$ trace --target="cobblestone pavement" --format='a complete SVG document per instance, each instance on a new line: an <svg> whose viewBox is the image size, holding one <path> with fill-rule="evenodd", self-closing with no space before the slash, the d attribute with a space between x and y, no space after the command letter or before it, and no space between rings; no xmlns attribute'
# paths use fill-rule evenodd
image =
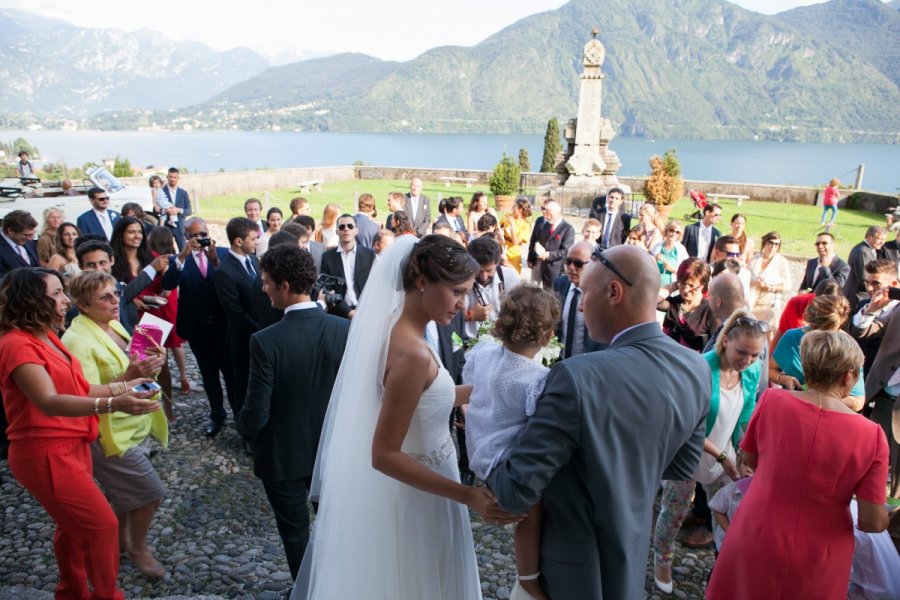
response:
<svg viewBox="0 0 900 600"><path fill-rule="evenodd" d="M211 441L204 437L208 409L202 392L184 396L175 391L176 422L171 429L170 449L159 452L153 460L168 489L149 533L149 541L168 574L162 580L151 581L138 574L126 557L121 560L120 583L128 598L227 598L278 599L288 592L292 584L272 514L259 481L253 476L251 459L241 451L238 437L230 425ZM14 480L5 462L0 463L0 513L0 600L49 600L57 580L57 569L52 546L53 524L39 504ZM508 598L515 575L511 529L483 523L474 515L472 521L485 600ZM674 571L676 585L674 597L702 599L705 579L713 560L711 551L684 551L679 547L676 552ZM646 583L649 599L672 598L656 592L649 568ZM188 350L189 372L193 381L201 380Z"/></svg>

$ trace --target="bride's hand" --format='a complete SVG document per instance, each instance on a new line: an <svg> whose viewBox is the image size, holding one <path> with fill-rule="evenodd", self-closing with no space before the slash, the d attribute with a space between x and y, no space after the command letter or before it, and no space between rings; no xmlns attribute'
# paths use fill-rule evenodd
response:
<svg viewBox="0 0 900 600"><path fill-rule="evenodd" d="M514 515L501 509L492 492L486 488L469 488L469 498L466 502L467 506L479 514L484 521L495 524L506 524L519 522L525 518L524 514L518 515Z"/></svg>

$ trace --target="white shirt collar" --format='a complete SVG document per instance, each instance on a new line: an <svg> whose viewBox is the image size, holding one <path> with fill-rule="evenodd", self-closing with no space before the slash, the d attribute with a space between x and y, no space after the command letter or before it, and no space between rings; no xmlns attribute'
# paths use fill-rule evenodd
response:
<svg viewBox="0 0 900 600"><path fill-rule="evenodd" d="M249 257L240 254L229 248L229 253L239 261L241 265L245 265L246 259Z"/></svg>
<svg viewBox="0 0 900 600"><path fill-rule="evenodd" d="M289 306L284 309L284 313L286 314L289 312L309 309L318 308L318 304L312 301L304 301Z"/></svg>
<svg viewBox="0 0 900 600"><path fill-rule="evenodd" d="M347 255L356 254L356 252L358 244L354 244L354 246L351 250L347 251L339 244L337 247L338 251L343 254Z"/></svg>
<svg viewBox="0 0 900 600"><path fill-rule="evenodd" d="M612 339L609 344L611 347L619 337L628 332L636 328L651 322L651 321L647 321L649 322L635 324L617 333Z"/></svg>
<svg viewBox="0 0 900 600"><path fill-rule="evenodd" d="M0 235L3 239L7 241L7 242L13 249L15 251L18 253L18 249L17 249L19 245L13 240L6 235L5 232L0 231Z"/></svg>

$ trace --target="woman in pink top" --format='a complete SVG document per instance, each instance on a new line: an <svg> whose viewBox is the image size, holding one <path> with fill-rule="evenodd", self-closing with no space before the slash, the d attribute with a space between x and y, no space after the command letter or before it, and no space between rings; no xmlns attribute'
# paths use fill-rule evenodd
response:
<svg viewBox="0 0 900 600"><path fill-rule="evenodd" d="M825 226L826 215L830 209L831 213L831 218L828 226L834 225L838 209L838 201L840 194L838 186L839 186L840 182L838 178L833 178L825 189L823 197L823 212L821 220L821 225Z"/></svg>

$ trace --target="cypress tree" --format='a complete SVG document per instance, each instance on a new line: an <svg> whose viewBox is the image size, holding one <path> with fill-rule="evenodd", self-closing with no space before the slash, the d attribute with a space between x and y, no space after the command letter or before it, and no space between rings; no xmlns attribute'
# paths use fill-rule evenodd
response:
<svg viewBox="0 0 900 600"><path fill-rule="evenodd" d="M540 171L544 173L550 173L554 171L556 158L561 148L558 119L554 117L549 120L545 136L542 162Z"/></svg>

